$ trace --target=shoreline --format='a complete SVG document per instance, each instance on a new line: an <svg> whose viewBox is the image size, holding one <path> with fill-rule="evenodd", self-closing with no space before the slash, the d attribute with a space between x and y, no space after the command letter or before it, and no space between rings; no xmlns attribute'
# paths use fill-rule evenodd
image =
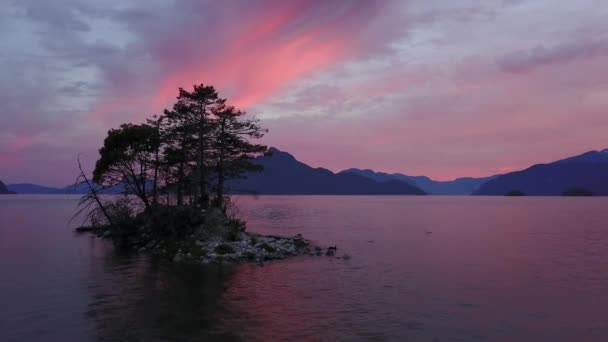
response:
<svg viewBox="0 0 608 342"><path fill-rule="evenodd" d="M262 265L266 261L283 260L293 257L306 255L311 256L336 256L337 247L331 247L324 248L306 239L300 234L290 237L244 232L240 232L234 240L218 239L201 240L192 236L188 239L179 241L173 240L151 240L146 242L138 241L133 241L127 246L122 248L130 249L139 253L145 253L161 257L176 262L191 263L204 265L215 263L256 263ZM74 230L80 234L91 233L102 239L113 240L109 229L90 227L79 227ZM338 258L350 259L348 253Z"/></svg>

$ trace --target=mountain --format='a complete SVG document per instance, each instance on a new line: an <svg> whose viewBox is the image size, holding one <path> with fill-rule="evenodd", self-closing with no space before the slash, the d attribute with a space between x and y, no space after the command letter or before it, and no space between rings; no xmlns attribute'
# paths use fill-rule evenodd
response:
<svg viewBox="0 0 608 342"><path fill-rule="evenodd" d="M390 180L386 182L378 182L374 180L360 175L349 173L340 173L336 174L326 169L311 167L297 160L292 155L274 148L270 148L271 155L257 158L255 162L265 167L262 173L250 173L245 180L232 181L230 185L234 192L241 193L301 195L425 195L424 191L413 185L395 180Z"/></svg>
<svg viewBox="0 0 608 342"><path fill-rule="evenodd" d="M88 192L88 188L85 183L81 183L76 185L72 185L59 188L49 187L35 184L25 183L19 184L9 184L8 189L17 193L22 194L83 194ZM122 193L124 188L123 186L116 186L103 192L106 193L115 194Z"/></svg>
<svg viewBox="0 0 608 342"><path fill-rule="evenodd" d="M15 192L8 189L5 184L1 181L0 182L0 194L14 194Z"/></svg>
<svg viewBox="0 0 608 342"><path fill-rule="evenodd" d="M361 175L379 182L384 182L394 180L405 182L416 186L429 194L436 195L467 195L471 194L479 188L483 184L492 179L498 176L494 176L479 178L459 178L452 181L435 181L425 176L412 176L396 173L391 174L372 171L374 170L350 168L341 172Z"/></svg>
<svg viewBox="0 0 608 342"><path fill-rule="evenodd" d="M54 194L59 193L59 188L53 188L34 184L24 183L19 184L9 184L8 189L17 193L22 194Z"/></svg>
<svg viewBox="0 0 608 342"><path fill-rule="evenodd" d="M480 187L474 194L479 195L503 195L511 191L519 191L529 195L543 195L550 196L570 193L572 189L584 190L595 195L608 195L608 149L601 151L592 151L576 156L546 164L538 164L524 170L506 174L489 181Z"/></svg>

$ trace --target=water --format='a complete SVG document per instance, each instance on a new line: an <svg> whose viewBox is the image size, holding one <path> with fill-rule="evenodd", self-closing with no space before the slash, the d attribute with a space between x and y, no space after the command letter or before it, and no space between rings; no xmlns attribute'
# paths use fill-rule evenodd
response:
<svg viewBox="0 0 608 342"><path fill-rule="evenodd" d="M249 221L249 230L265 233L292 235L299 233L323 245L338 244L339 256L348 252L352 260L307 256L269 263L264 267L250 265L215 267L181 266L136 255L116 253L106 242L87 235L76 235L67 222L74 211L76 198L68 196L0 196L0 341L168 341L335 340L458 341L607 341L608 333L608 198L400 197L267 196L237 198L241 215Z"/></svg>

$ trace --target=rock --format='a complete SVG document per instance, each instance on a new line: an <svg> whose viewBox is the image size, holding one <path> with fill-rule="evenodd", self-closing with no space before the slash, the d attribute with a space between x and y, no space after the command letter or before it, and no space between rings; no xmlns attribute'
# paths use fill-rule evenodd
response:
<svg viewBox="0 0 608 342"><path fill-rule="evenodd" d="M335 255L335 251L332 249L328 249L325 254L327 256L333 256Z"/></svg>
<svg viewBox="0 0 608 342"><path fill-rule="evenodd" d="M179 253L175 255L173 259L174 262L180 262L182 259L181 253L180 255Z"/></svg>
<svg viewBox="0 0 608 342"><path fill-rule="evenodd" d="M350 260L351 258L351 256L347 254L345 254L341 257L345 260Z"/></svg>
<svg viewBox="0 0 608 342"><path fill-rule="evenodd" d="M254 260L258 257L257 256L254 252L246 252L245 251L244 256L247 260Z"/></svg>
<svg viewBox="0 0 608 342"><path fill-rule="evenodd" d="M233 247L229 244L220 244L222 245L218 245L214 250L215 253L224 255L225 254L231 254L235 253L235 251Z"/></svg>
<svg viewBox="0 0 608 342"><path fill-rule="evenodd" d="M104 232L103 235L104 238L107 238L111 236L111 232L108 230Z"/></svg>
<svg viewBox="0 0 608 342"><path fill-rule="evenodd" d="M315 250L318 251L322 251L322 248L318 246L315 246Z"/></svg>
<svg viewBox="0 0 608 342"><path fill-rule="evenodd" d="M317 256L321 256L322 255L322 251L321 250L317 250L316 253Z"/></svg>

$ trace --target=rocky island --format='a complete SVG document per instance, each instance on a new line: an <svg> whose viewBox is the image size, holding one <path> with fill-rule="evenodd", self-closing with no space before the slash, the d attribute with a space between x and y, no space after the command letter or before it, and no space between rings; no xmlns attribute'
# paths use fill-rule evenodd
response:
<svg viewBox="0 0 608 342"><path fill-rule="evenodd" d="M273 154L266 146L252 143L252 140L261 138L266 131L259 126L258 120L245 117L245 113L226 104L226 100L219 97L214 87L196 84L191 92L181 89L172 110L164 110L163 114L150 118L143 124L127 123L109 131L99 152L99 156L91 179L79 164L81 173L77 185L89 190L81 199L79 212L74 217L84 217L87 226L78 228L78 232L90 232L111 240L115 246L161 256L176 261L201 262L238 262L249 261L261 263L267 260L283 259L294 255L336 255L336 247L331 247L324 253L322 247L314 246L300 235L292 237L264 236L246 232L246 223L236 217L234 207L229 195L231 180L242 179L253 172L263 171L263 166L254 162L256 158ZM119 196L107 196L108 189L124 189Z"/></svg>
<svg viewBox="0 0 608 342"><path fill-rule="evenodd" d="M228 218L221 211L213 209L204 214L202 222L193 225L189 235L182 238L177 238L169 236L158 236L157 227L150 224L144 224L129 234L125 235L125 231L106 224L80 227L75 230L80 233L94 233L99 237L113 241L116 246L138 251L178 262L199 263L203 264L214 263L229 263L252 262L262 264L267 261L284 259L294 256L302 255L319 256L323 255L334 256L336 247L330 247L323 253L324 248L314 245L300 234L292 237L272 236L246 232L244 224L240 221Z"/></svg>

